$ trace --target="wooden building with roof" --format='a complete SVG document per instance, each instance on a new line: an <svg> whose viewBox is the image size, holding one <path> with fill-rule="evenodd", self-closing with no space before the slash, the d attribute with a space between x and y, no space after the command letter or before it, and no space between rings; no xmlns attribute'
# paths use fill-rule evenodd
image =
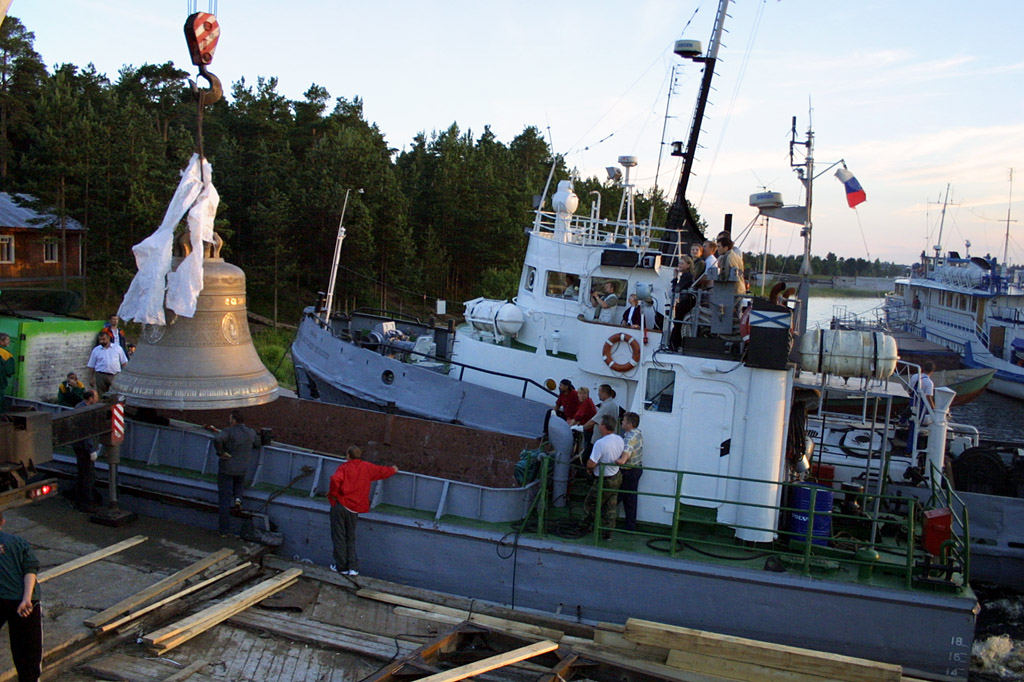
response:
<svg viewBox="0 0 1024 682"><path fill-rule="evenodd" d="M0 288L20 286L45 286L52 283L60 283L62 278L62 265L61 232L58 218L18 204L10 194L3 192L0 196ZM84 250L85 228L78 222L68 217L66 224L67 250L67 281L81 280L84 276Z"/></svg>

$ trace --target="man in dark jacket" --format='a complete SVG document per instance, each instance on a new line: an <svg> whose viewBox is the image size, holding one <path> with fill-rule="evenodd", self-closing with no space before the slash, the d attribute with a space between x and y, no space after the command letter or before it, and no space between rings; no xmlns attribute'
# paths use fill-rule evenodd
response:
<svg viewBox="0 0 1024 682"><path fill-rule="evenodd" d="M219 532L223 535L230 534L230 513L232 506L241 509L241 497L245 488L245 482L255 449L259 447L259 439L256 432L244 424L244 416L237 410L229 414L229 426L218 433L214 440L214 445L220 461L218 470Z"/></svg>
<svg viewBox="0 0 1024 682"><path fill-rule="evenodd" d="M87 513L94 513L96 509L96 501L94 497L95 473L94 464L98 456L97 445L91 437L71 444L76 457L77 469L75 484L74 505L77 510ZM79 408L95 404L99 400L96 390L85 390L83 398L74 408Z"/></svg>
<svg viewBox="0 0 1024 682"><path fill-rule="evenodd" d="M11 656L18 674L18 682L38 682L41 672L42 648L42 629L41 610L37 585L37 576L40 565L27 541L18 536L3 532L5 521L0 512L0 628L5 622L9 629Z"/></svg>

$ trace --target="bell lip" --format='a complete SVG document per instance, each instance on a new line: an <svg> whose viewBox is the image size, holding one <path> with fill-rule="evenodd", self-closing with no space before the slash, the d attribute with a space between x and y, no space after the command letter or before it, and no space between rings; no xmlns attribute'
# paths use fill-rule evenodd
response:
<svg viewBox="0 0 1024 682"><path fill-rule="evenodd" d="M127 407L141 407L182 411L191 411L233 409L251 407L270 403L280 397L278 388L276 387L266 394L237 398L186 399L169 397L160 399L156 398L145 398L122 392L117 392L118 396L124 399Z"/></svg>

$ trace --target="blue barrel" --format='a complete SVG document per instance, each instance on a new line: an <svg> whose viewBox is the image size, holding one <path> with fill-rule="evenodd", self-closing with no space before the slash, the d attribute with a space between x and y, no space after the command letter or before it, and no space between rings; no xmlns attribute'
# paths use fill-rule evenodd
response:
<svg viewBox="0 0 1024 682"><path fill-rule="evenodd" d="M812 543L818 545L827 545L831 536L831 514L833 506L833 488L815 484L806 484L792 488L793 496L792 506L794 510L790 516L790 532L794 534L789 537L794 540L800 540L805 537L808 525L810 505L812 490L816 490L814 519L812 531Z"/></svg>

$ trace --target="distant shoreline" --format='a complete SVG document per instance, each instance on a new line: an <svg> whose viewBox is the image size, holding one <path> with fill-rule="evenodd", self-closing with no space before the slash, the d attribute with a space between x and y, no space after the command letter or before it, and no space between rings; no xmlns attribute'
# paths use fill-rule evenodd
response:
<svg viewBox="0 0 1024 682"><path fill-rule="evenodd" d="M880 301L884 299L885 292L870 289L856 288L835 288L827 286L810 286L809 293L811 297L823 298L827 297L848 298L872 298ZM753 295L762 295L759 287L755 285L751 287L750 293ZM768 295L766 291L764 295Z"/></svg>
<svg viewBox="0 0 1024 682"><path fill-rule="evenodd" d="M839 297L876 298L880 300L884 299L885 292L870 289L856 288L834 288L826 286L811 286L809 292L812 297Z"/></svg>

